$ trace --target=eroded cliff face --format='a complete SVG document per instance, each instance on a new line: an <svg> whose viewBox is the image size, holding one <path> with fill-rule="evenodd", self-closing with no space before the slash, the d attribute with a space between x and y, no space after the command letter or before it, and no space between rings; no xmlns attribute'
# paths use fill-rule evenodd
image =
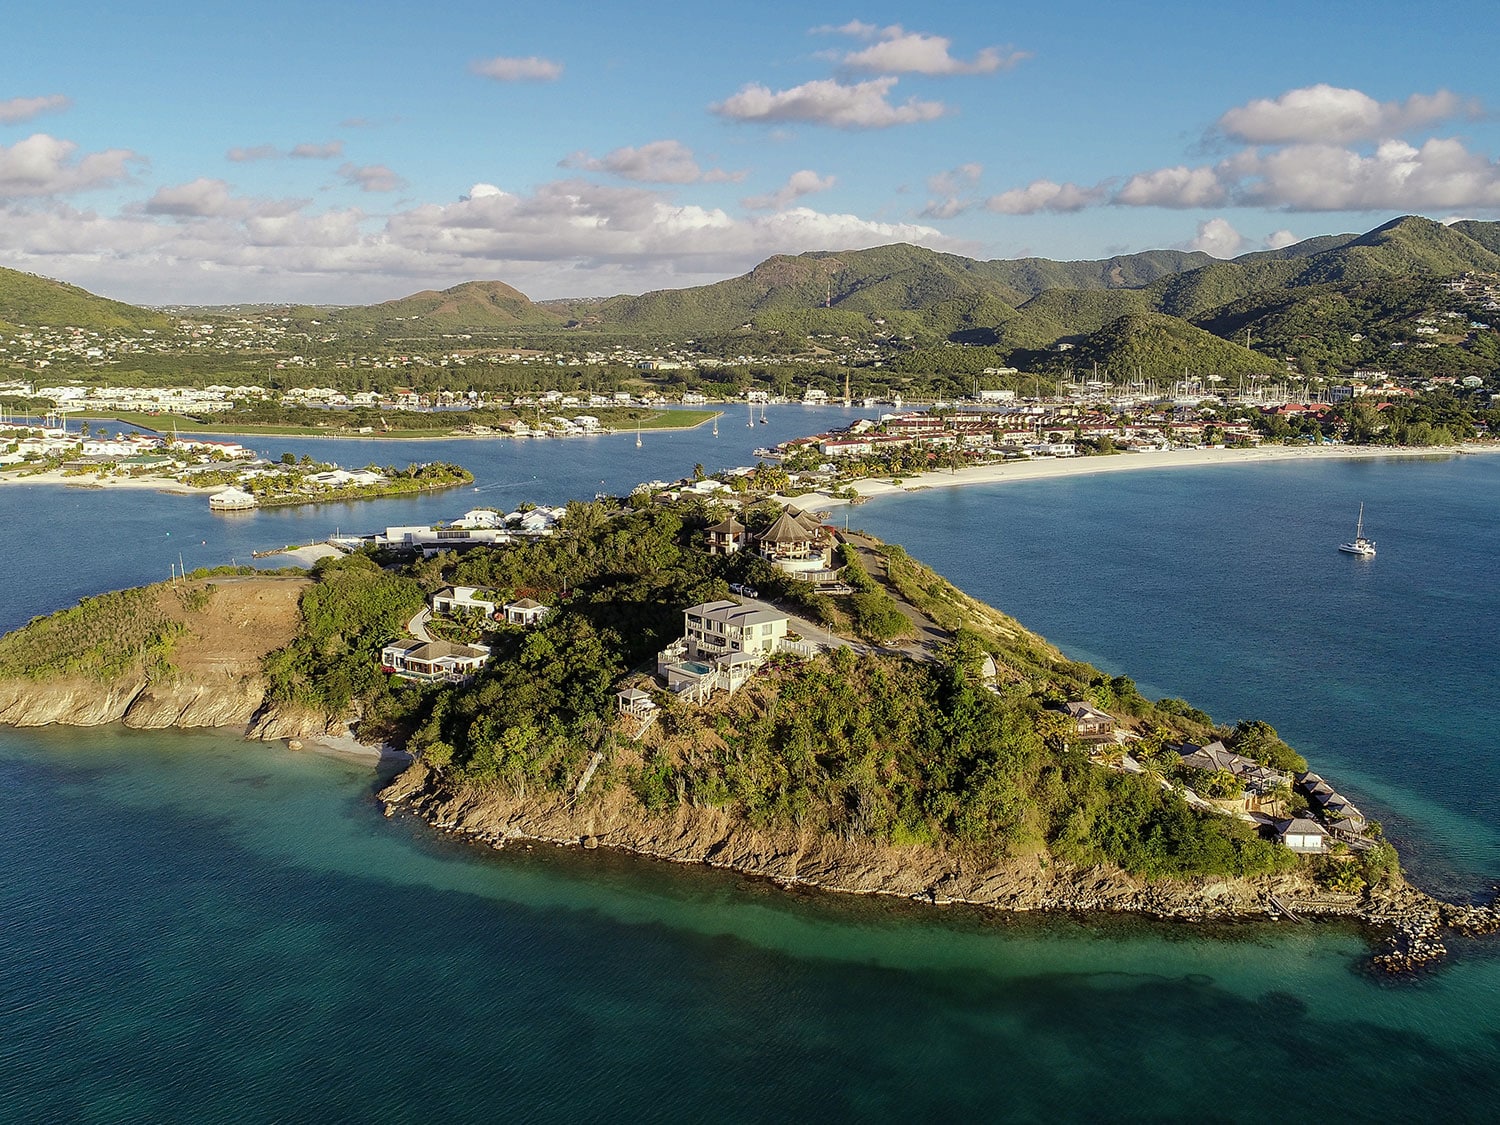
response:
<svg viewBox="0 0 1500 1125"><path fill-rule="evenodd" d="M0 682L0 722L22 727L55 724L89 726L118 722L140 729L157 729L171 727L245 727L262 704L267 684L259 676L202 678L185 675L150 683L140 674L105 684L76 677L54 677L41 680L13 680Z"/></svg>
<svg viewBox="0 0 1500 1125"><path fill-rule="evenodd" d="M138 729L227 727L261 738L313 737L327 733L344 733L343 724L330 724L319 716L288 712L265 705L268 683L260 671L264 656L291 641L298 624L298 602L309 581L303 578L280 576L219 577L199 583L203 597L183 600L176 589L164 589L157 605L182 626L182 635L173 643L166 669L150 673L137 668L106 682L78 675L58 674L0 680L0 722L25 728L53 724L91 726L119 722Z"/></svg>

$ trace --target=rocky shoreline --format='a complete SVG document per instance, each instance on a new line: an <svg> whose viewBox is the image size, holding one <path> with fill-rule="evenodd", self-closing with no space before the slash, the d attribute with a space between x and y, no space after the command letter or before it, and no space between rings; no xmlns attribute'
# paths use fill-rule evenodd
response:
<svg viewBox="0 0 1500 1125"><path fill-rule="evenodd" d="M1078 869L1038 856L984 863L933 847L899 848L820 835L758 832L718 810L683 810L671 817L651 818L620 795L608 796L581 807L563 798L521 799L471 788L450 789L439 775L417 761L378 794L388 817L407 812L435 828L499 850L516 841L615 850L669 862L706 865L786 885L849 894L895 896L930 905L966 905L1011 912L1133 914L1173 921L1228 921L1345 918L1368 925L1379 937L1369 961L1373 970L1407 975L1440 962L1448 953L1442 937L1449 932L1472 936L1500 932L1500 908L1444 903L1407 884L1370 890L1359 896L1331 896L1300 874L1253 879L1218 877L1144 883L1117 869Z"/></svg>

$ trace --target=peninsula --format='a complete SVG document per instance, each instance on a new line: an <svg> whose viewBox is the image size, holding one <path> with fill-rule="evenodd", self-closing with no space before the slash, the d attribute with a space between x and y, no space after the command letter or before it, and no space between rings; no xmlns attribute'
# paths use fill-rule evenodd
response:
<svg viewBox="0 0 1500 1125"><path fill-rule="evenodd" d="M225 571L98 597L0 639L0 722L232 727L259 738L358 740L409 751L413 762L382 795L389 812L404 810L497 847L517 838L613 847L680 862L712 864L793 884L1019 910L1129 911L1184 918L1343 914L1380 926L1391 940L1377 962L1403 969L1440 955L1443 927L1481 932L1500 922L1493 909L1448 906L1407 885L1376 824L1259 721L1224 728L1182 700L1147 700L1130 681L1077 664L1003 614L968 597L895 546L829 528L807 513L763 503L734 514L701 501L661 504L642 497L571 504L553 534L514 545L404 559L367 550L321 561L307 577Z"/></svg>

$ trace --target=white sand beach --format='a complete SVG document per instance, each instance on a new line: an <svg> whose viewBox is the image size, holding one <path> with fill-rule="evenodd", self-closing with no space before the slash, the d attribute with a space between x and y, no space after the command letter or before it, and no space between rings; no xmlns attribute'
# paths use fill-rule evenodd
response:
<svg viewBox="0 0 1500 1125"><path fill-rule="evenodd" d="M1500 453L1500 443L1470 443L1442 448L1419 448L1334 445L1326 446L1298 446L1266 445L1250 449L1206 448L1165 451L1121 453L1113 455L1067 458L1040 458L948 471L931 471L899 478L899 483L884 477L855 481L852 486L863 499L940 488L1019 481L1027 481L1118 472L1173 469L1270 462L1292 463L1339 459L1448 457L1467 454ZM787 499L801 507L831 507L849 502L820 491Z"/></svg>
<svg viewBox="0 0 1500 1125"><path fill-rule="evenodd" d="M191 495L201 494L208 495L222 490L223 485L204 487L185 484L171 477L159 476L126 476L109 473L71 473L56 469L40 472L0 471L0 484L39 484L115 490L138 490L142 489Z"/></svg>

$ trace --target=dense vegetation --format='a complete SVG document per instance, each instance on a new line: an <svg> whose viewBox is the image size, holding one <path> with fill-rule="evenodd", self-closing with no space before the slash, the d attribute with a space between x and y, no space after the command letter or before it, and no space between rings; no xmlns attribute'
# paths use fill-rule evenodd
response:
<svg viewBox="0 0 1500 1125"><path fill-rule="evenodd" d="M78 605L32 621L24 627L0 638L0 678L22 677L39 679L54 675L77 675L105 683L135 669L150 673L164 669L173 643L183 629L161 606L161 599L178 595L164 586L147 586L85 598ZM193 592L184 588L179 596L190 597Z"/></svg>
<svg viewBox="0 0 1500 1125"><path fill-rule="evenodd" d="M992 858L1047 852L1077 864L1113 863L1144 878L1210 873L1259 873L1284 867L1292 858L1232 819L1197 812L1155 779L1101 769L1074 747L1052 701L1090 698L1161 746L1169 739L1213 734L1210 718L1178 701L1145 700L1131 682L1067 660L1009 619L967 598L896 548L885 548L887 576L873 578L849 549L851 595L820 594L748 557L711 558L701 548L701 532L722 514L703 504L666 507L598 501L571 505L560 535L527 544L416 561L390 573L361 555L320 566L318 586L303 597L303 634L267 661L275 699L336 714L351 703L363 712L365 737L401 738L429 764L464 784L500 787L520 797L569 793L596 752L603 761L586 799L628 792L648 817L683 808L722 808L766 830L806 830L890 844L931 844ZM614 718L614 693L629 672L651 666L655 653L680 633L683 607L728 594L728 582L746 580L845 630L870 625L870 605L887 606L909 628L889 591L894 588L955 633L934 663L844 648L810 660L778 655L740 692L699 708L658 692L660 719L643 742L629 739ZM495 624L484 634L493 658L472 682L454 689L386 680L376 669L376 652L432 590L451 582L492 587L504 598L530 596L556 608L529 631ZM1267 757L1290 753L1268 727L1218 731ZM986 653L1000 668L993 689L980 676Z"/></svg>

